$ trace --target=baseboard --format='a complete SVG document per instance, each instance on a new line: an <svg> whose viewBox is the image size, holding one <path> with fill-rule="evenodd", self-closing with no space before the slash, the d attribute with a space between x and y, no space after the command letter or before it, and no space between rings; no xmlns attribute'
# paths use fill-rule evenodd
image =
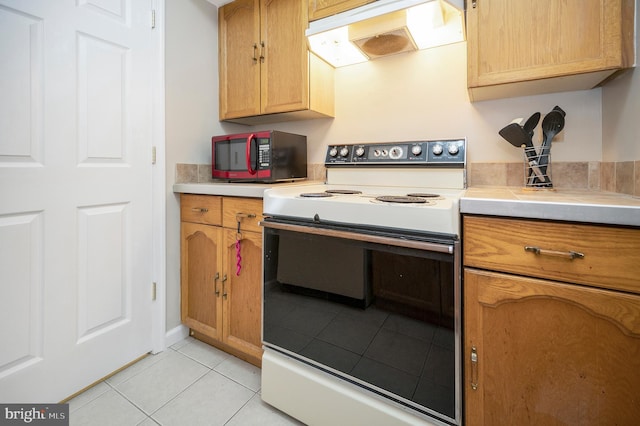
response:
<svg viewBox="0 0 640 426"><path fill-rule="evenodd" d="M169 347L178 342L188 337L189 333L189 328L181 324L166 332L165 339L166 347Z"/></svg>

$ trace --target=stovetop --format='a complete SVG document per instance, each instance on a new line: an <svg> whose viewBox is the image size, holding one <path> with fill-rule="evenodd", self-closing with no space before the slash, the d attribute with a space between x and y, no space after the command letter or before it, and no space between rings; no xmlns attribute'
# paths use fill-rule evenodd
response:
<svg viewBox="0 0 640 426"><path fill-rule="evenodd" d="M382 227L459 235L459 200L464 190L451 190L399 187L370 187L326 184L270 189L264 192L264 211L266 216L276 216L294 218L310 221L322 221L363 226ZM381 196L405 196L412 193L417 194L421 193L438 194L438 198L424 198L425 203L408 203L386 202L375 199ZM355 189L363 192L358 194L334 194L329 197L302 197L301 193L320 193L335 189Z"/></svg>
<svg viewBox="0 0 640 426"><path fill-rule="evenodd" d="M338 224L391 228L429 233L460 235L459 202L465 190L465 162L466 140L453 140L328 146L326 163L327 171L326 184L277 187L264 192L264 215L320 222L329 222ZM402 200L388 202L378 197L402 197ZM339 192L327 196L326 190Z"/></svg>

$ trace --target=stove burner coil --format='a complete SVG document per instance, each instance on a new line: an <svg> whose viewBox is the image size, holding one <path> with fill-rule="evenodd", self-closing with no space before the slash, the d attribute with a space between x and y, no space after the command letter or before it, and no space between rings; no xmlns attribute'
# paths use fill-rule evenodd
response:
<svg viewBox="0 0 640 426"><path fill-rule="evenodd" d="M431 199L440 198L442 197L438 194L428 193L408 193L410 194L405 194L409 197L415 197Z"/></svg>
<svg viewBox="0 0 640 426"><path fill-rule="evenodd" d="M375 200L384 202L403 203L411 203L420 204L427 203L427 199L413 196L379 196L375 198Z"/></svg>
<svg viewBox="0 0 640 426"><path fill-rule="evenodd" d="M310 192L308 193L302 193L298 196L305 198L319 198L332 197L333 195L329 193L325 192Z"/></svg>
<svg viewBox="0 0 640 426"><path fill-rule="evenodd" d="M343 189L330 189L325 191L326 193L333 194L343 194L347 195L362 194L362 191L357 190Z"/></svg>

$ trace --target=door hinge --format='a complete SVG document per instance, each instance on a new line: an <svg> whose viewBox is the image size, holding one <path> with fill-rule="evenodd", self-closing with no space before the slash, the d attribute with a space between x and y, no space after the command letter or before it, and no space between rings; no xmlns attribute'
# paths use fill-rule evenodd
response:
<svg viewBox="0 0 640 426"><path fill-rule="evenodd" d="M156 23L156 11L153 9L152 8L151 15L151 28L154 29L155 29Z"/></svg>
<svg viewBox="0 0 640 426"><path fill-rule="evenodd" d="M152 164L156 164L156 148L154 145L152 148L152 159L151 157Z"/></svg>
<svg viewBox="0 0 640 426"><path fill-rule="evenodd" d="M155 301L157 297L157 284L158 283L154 282L152 284L152 301Z"/></svg>

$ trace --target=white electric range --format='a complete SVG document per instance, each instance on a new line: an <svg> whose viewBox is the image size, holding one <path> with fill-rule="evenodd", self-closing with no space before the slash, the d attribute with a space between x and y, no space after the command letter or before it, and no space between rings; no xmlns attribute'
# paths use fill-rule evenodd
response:
<svg viewBox="0 0 640 426"><path fill-rule="evenodd" d="M307 424L351 424L386 425L391 424L460 425L462 416L461 307L461 263L459 201L466 187L466 139L439 140L329 146L326 155L327 178L325 184L276 187L264 192L264 251L262 400Z"/></svg>
<svg viewBox="0 0 640 426"><path fill-rule="evenodd" d="M329 146L326 159L327 175L326 184L278 187L266 191L264 195L264 213L268 216L290 217L304 220L323 221L350 225L381 227L458 235L460 231L459 210L459 201L466 187L466 141L463 139L409 142L386 144L369 144Z"/></svg>

